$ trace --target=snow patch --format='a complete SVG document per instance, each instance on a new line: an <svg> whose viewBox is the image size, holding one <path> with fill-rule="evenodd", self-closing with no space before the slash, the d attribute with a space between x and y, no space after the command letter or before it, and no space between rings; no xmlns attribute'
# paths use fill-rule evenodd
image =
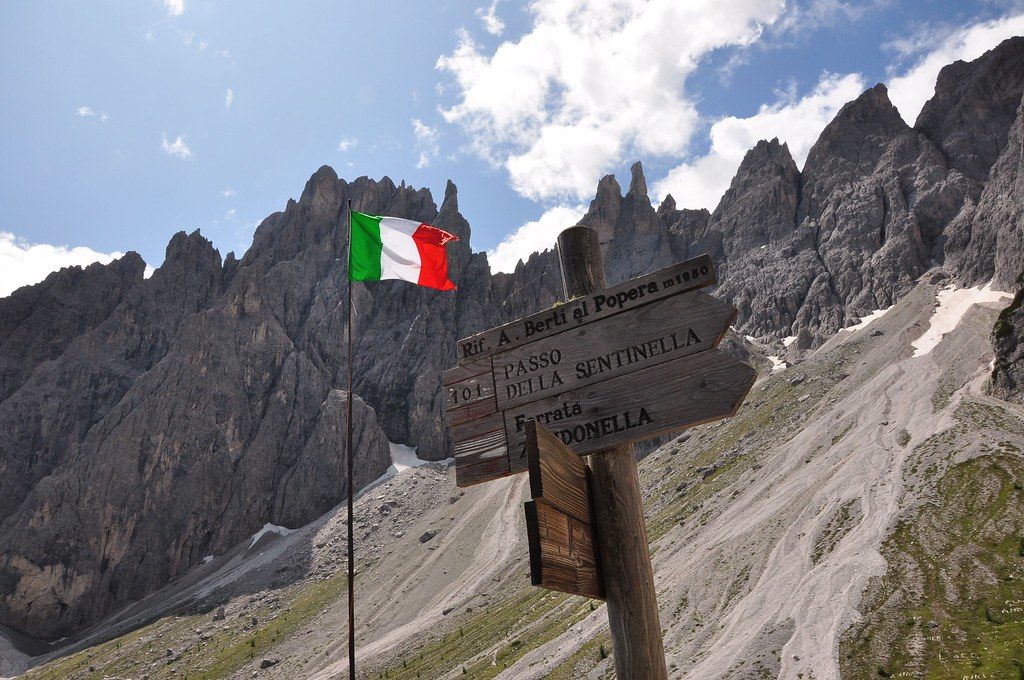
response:
<svg viewBox="0 0 1024 680"><path fill-rule="evenodd" d="M856 331L866 327L873 322L881 318L894 307L892 306L882 309L876 310L861 318L857 324L847 327L843 330Z"/></svg>
<svg viewBox="0 0 1024 680"><path fill-rule="evenodd" d="M951 286L940 291L937 296L937 305L930 320L930 325L923 335L912 343L915 350L913 357L924 356L931 352L946 334L954 330L970 307L976 304L1000 302L1012 298L1012 294L992 289L992 281L984 286L964 289L958 289Z"/></svg>
<svg viewBox="0 0 1024 680"><path fill-rule="evenodd" d="M389 442L390 454L392 462L392 467L396 473L400 472L412 467L417 467L425 464L429 461L419 459L416 454L416 449L406 445Z"/></svg>
<svg viewBox="0 0 1024 680"><path fill-rule="evenodd" d="M781 371L787 368L787 363L779 357L773 355L769 355L767 357L772 364L771 372L774 373Z"/></svg>
<svg viewBox="0 0 1024 680"><path fill-rule="evenodd" d="M753 336L749 335L745 335L744 337L748 342L753 343L757 343L757 339Z"/></svg>
<svg viewBox="0 0 1024 680"><path fill-rule="evenodd" d="M214 555L203 556L203 564L207 564L215 559Z"/></svg>
<svg viewBox="0 0 1024 680"><path fill-rule="evenodd" d="M269 533L273 533L282 536L287 536L295 531L285 527L272 524L268 522L253 536L249 548L251 550L263 536Z"/></svg>
<svg viewBox="0 0 1024 680"><path fill-rule="evenodd" d="M787 348L795 342L798 336L789 336L782 339L782 344Z"/></svg>

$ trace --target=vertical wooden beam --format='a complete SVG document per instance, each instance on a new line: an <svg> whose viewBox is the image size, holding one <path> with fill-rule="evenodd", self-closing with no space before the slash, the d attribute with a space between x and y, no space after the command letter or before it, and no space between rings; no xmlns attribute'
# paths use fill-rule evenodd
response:
<svg viewBox="0 0 1024 680"><path fill-rule="evenodd" d="M633 446L627 443L590 455L595 528L604 581L616 673L618 680L667 680L667 671L639 482ZM591 294L606 288L603 264L597 231L586 227L573 227L561 232L557 241L561 265L564 291L567 301L575 296Z"/></svg>

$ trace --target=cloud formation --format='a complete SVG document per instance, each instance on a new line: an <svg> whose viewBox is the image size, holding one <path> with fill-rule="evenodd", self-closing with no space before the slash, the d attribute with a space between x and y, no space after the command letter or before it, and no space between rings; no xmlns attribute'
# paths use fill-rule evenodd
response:
<svg viewBox="0 0 1024 680"><path fill-rule="evenodd" d="M913 125L924 104L933 94L937 76L942 67L957 60L969 61L979 57L1005 39L1017 35L1024 35L1024 13L1018 13L987 21L979 22L963 27L924 26L913 34L891 42L887 46L903 58L915 58L914 64L899 75L895 75L898 69L892 69L888 85L890 99L908 124Z"/></svg>
<svg viewBox="0 0 1024 680"><path fill-rule="evenodd" d="M234 99L234 93L232 88L227 88L225 95L225 108L229 109L232 107Z"/></svg>
<svg viewBox="0 0 1024 680"><path fill-rule="evenodd" d="M169 16L181 16L184 11L184 0L162 0Z"/></svg>
<svg viewBox="0 0 1024 680"><path fill-rule="evenodd" d="M493 0L486 8L481 7L476 10L476 14L480 18L485 31L490 34L496 36L500 36L503 32L505 27L504 23L496 14L498 0Z"/></svg>
<svg viewBox="0 0 1024 680"><path fill-rule="evenodd" d="M337 150L340 152L346 152L348 151L357 145L358 141L355 137L342 137L339 141Z"/></svg>
<svg viewBox="0 0 1024 680"><path fill-rule="evenodd" d="M6 297L19 287L34 284L43 280L52 272L64 267L75 265L86 266L94 262L107 263L125 254L120 252L102 253L83 246L70 248L64 245L32 244L9 232L0 232L0 297Z"/></svg>
<svg viewBox="0 0 1024 680"><path fill-rule="evenodd" d="M679 156L685 153L700 119L693 102L686 94L684 84L703 56L721 47L747 45L758 39L764 27L776 21L785 7L784 0L650 0L623 0L613 3L595 0L538 0L529 7L534 16L531 29L517 40L504 42L491 52L482 48L463 30L456 50L438 59L437 68L452 75L459 91L459 102L443 111L446 121L464 128L476 153L507 170L516 192L534 200L579 200L589 195L601 175L626 156ZM621 89L628 83L628 97Z"/></svg>
<svg viewBox="0 0 1024 680"><path fill-rule="evenodd" d="M680 207L714 209L727 188L746 152L760 140L776 137L787 144L798 167L802 166L807 154L823 129L843 105L859 96L867 86L859 74L838 75L825 73L811 92L798 98L794 89L781 93L775 102L762 105L755 115L744 118L729 116L714 123L710 128L711 148L706 155L679 165L669 171L666 177L654 184L653 195L661 199L670 192Z"/></svg>
<svg viewBox="0 0 1024 680"><path fill-rule="evenodd" d="M161 147L168 156L174 156L183 159L187 159L193 157L193 152L186 143L182 135L178 135L173 142L168 142L167 135L163 133Z"/></svg>
<svg viewBox="0 0 1024 680"><path fill-rule="evenodd" d="M545 211L538 219L525 223L513 233L509 235L496 247L487 251L489 264L492 271L513 272L519 261L527 259L531 253L552 248L558 235L561 231L578 223L586 212L586 205L559 205Z"/></svg>
<svg viewBox="0 0 1024 680"><path fill-rule="evenodd" d="M417 168L421 169L429 166L434 158L438 156L439 152L438 133L436 129L425 124L420 119L412 119L413 132L416 142L416 148L418 152Z"/></svg>

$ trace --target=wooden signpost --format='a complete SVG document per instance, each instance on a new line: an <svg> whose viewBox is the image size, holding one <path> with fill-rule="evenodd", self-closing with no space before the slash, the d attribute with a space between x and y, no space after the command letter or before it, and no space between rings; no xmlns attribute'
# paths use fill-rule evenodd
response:
<svg viewBox="0 0 1024 680"><path fill-rule="evenodd" d="M736 315L736 309L697 289L716 283L710 259L707 254L606 289L596 231L576 226L558 236L566 303L459 341L459 365L443 374L447 415L455 446L457 485L468 486L529 470L532 498L526 505L532 583L538 586L606 600L619 679L656 680L667 677L638 477L632 442L734 415L757 377L752 368L716 348Z"/></svg>

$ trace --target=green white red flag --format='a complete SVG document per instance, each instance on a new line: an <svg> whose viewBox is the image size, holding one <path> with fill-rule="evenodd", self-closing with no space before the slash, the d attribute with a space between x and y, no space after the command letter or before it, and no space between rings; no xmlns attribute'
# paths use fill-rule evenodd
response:
<svg viewBox="0 0 1024 680"><path fill-rule="evenodd" d="M455 286L448 277L448 263L445 244L450 241L458 241L457 237L433 226L407 219L369 215L353 211L351 215L351 230L349 254L349 278L353 281L367 281L397 279L440 290L455 290Z"/></svg>

